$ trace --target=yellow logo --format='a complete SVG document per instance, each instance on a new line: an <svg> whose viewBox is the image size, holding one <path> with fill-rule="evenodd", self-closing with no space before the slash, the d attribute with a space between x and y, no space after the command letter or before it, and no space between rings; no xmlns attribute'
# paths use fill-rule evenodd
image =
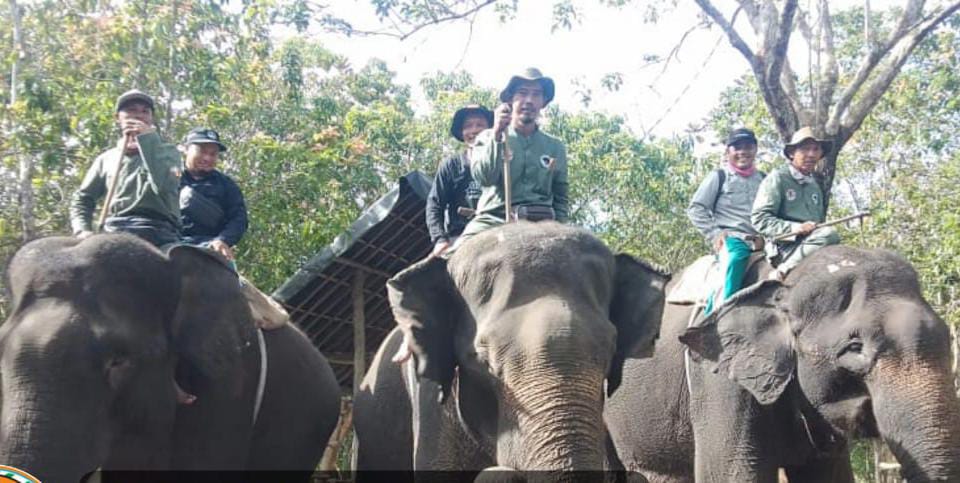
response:
<svg viewBox="0 0 960 483"><path fill-rule="evenodd" d="M0 465L0 483L40 483L39 479L22 470L8 466Z"/></svg>

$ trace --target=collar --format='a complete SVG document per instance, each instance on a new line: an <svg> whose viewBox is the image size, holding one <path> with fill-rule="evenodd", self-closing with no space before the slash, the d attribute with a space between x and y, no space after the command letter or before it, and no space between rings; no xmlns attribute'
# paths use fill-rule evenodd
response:
<svg viewBox="0 0 960 483"><path fill-rule="evenodd" d="M788 164L789 171L793 179L802 185L805 184L810 183L815 181L812 175L806 175L802 173L790 164Z"/></svg>

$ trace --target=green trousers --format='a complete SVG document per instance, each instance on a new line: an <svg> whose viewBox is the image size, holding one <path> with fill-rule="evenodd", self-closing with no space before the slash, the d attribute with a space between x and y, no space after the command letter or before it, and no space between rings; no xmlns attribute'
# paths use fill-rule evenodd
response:
<svg viewBox="0 0 960 483"><path fill-rule="evenodd" d="M785 274L798 265L800 261L813 253L823 247L840 243L840 238L838 233L833 227L825 227L816 230L807 236L795 242L780 245L780 252L785 254L777 268L780 272Z"/></svg>
<svg viewBox="0 0 960 483"><path fill-rule="evenodd" d="M718 254L720 261L726 265L723 268L725 275L721 303L727 299L741 288L744 276L751 253L751 248L749 244L739 238L727 236L724 243L723 254ZM716 291L712 291L707 299L706 305L704 309L704 315L709 315L714 308Z"/></svg>

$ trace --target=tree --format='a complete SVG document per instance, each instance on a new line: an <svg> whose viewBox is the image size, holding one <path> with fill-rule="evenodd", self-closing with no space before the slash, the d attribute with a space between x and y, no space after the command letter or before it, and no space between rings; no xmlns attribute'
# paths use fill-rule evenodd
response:
<svg viewBox="0 0 960 483"><path fill-rule="evenodd" d="M825 204L829 204L839 153L882 97L918 45L960 8L960 0L929 6L925 0L904 0L903 6L895 13L876 14L867 8L860 31L864 39L862 52L858 61L852 64L838 63L834 16L827 0L817 0L809 10L802 8L797 0L732 0L733 14L728 17L710 0L694 0L708 22L695 22L694 26L715 24L721 28L731 45L746 59L781 140L786 142L800 126L812 126L818 134L833 140L833 146L821 166L819 180L825 194ZM509 18L516 10L517 0L487 1L467 0L370 0L379 17L388 27L378 31L356 30L347 21L333 21L330 16L325 17L327 26L351 34L378 34L406 38L425 27L443 22L470 21L478 10L490 6L500 11L501 19ZM617 0L600 2L620 9L633 4L645 9L645 18L654 22L660 18L662 11L675 9L677 0L655 0L643 1ZM572 28L579 20L579 8L570 0L556 0L554 4L554 28ZM788 57L788 49L796 33L806 43L808 56L806 73L797 69ZM738 26L737 19L741 12L745 14L747 26ZM753 46L747 40L751 36L757 38Z"/></svg>

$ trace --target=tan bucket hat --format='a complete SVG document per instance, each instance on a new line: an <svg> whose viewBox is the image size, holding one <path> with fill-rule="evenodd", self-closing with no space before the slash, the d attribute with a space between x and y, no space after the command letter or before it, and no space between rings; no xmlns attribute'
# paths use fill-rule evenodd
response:
<svg viewBox="0 0 960 483"><path fill-rule="evenodd" d="M792 136L790 142L786 144L783 150L783 154L789 159L791 158L792 151L798 146L804 142L811 139L821 144L821 148L825 155L832 148L832 143L830 140L822 139L816 137L812 128L808 126L805 126L796 131Z"/></svg>
<svg viewBox="0 0 960 483"><path fill-rule="evenodd" d="M510 102L514 90L519 82L524 81L532 81L540 83L543 89L544 105L548 104L553 100L555 92L555 85L552 79L543 75L539 69L531 67L524 70L522 73L512 76L506 87L500 93L499 98L501 102Z"/></svg>

